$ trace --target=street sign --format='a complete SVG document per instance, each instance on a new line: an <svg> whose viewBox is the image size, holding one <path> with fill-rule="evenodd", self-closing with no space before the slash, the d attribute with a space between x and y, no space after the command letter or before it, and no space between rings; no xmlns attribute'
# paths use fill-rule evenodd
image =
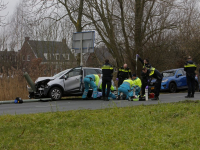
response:
<svg viewBox="0 0 200 150"><path fill-rule="evenodd" d="M79 32L73 33L72 42L72 49L76 50L75 51L75 53L81 53L80 56L81 54L81 59L80 66L82 66L83 65L82 60L82 53L89 53L87 52L91 53L94 52L94 45L95 35L95 31L89 31L85 32Z"/></svg>
<svg viewBox="0 0 200 150"><path fill-rule="evenodd" d="M81 49L82 49L82 53L89 53L87 52L91 53L94 52L94 45L95 35L95 31L89 31L87 32L79 32L73 33L72 42L72 49L76 50L75 51L75 53L81 53Z"/></svg>

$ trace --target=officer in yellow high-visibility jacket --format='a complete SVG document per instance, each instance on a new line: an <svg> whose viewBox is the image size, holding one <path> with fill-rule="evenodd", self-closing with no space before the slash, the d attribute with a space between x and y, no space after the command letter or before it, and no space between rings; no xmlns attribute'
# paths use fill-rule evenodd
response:
<svg viewBox="0 0 200 150"><path fill-rule="evenodd" d="M149 69L148 70L145 66L142 70L143 73L146 74L149 81L147 82L151 82L151 79L154 78L156 79L155 86L155 97L151 100L159 100L160 88L161 88L162 78L163 78L161 74L158 70L154 68Z"/></svg>
<svg viewBox="0 0 200 150"><path fill-rule="evenodd" d="M102 67L102 75L103 73L102 82L102 99L107 101L110 99L108 99L110 91L111 83L111 82L113 75L112 76L113 72L113 67L109 64L109 60L107 59L106 58L105 63ZM107 94L105 94L105 91L107 85Z"/></svg>
<svg viewBox="0 0 200 150"><path fill-rule="evenodd" d="M111 90L109 94L108 100L109 99L110 101L110 98L115 99L116 99L116 97L111 91L114 91L114 88L112 84L110 90ZM102 82L101 85L99 87L100 90L102 90ZM105 94L107 94L107 85L106 87Z"/></svg>
<svg viewBox="0 0 200 150"><path fill-rule="evenodd" d="M184 97L187 98L192 98L194 97L195 87L195 76L196 64L192 61L192 57L190 56L189 55L188 60L185 65L184 68L185 72L186 70L186 75L188 87L188 95Z"/></svg>
<svg viewBox="0 0 200 150"><path fill-rule="evenodd" d="M131 71L127 66L127 64L124 64L124 66L120 68L119 69L118 71L116 80L118 81L118 88L119 88L121 84L122 84L124 80L129 79L127 78L131 77ZM117 98L120 99L120 97Z"/></svg>
<svg viewBox="0 0 200 150"><path fill-rule="evenodd" d="M142 84L141 91L142 95L146 94L145 93L145 89L148 84L148 75L142 72L141 75ZM143 66L143 68L152 69L150 70L155 70L155 68L153 68L149 62L149 60L148 59L144 59L144 61L137 53L137 57Z"/></svg>

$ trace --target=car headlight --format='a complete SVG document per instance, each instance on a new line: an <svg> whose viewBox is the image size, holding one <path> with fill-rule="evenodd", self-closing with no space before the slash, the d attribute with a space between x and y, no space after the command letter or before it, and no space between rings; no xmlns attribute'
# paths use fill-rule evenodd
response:
<svg viewBox="0 0 200 150"><path fill-rule="evenodd" d="M163 82L167 82L169 80L167 79L163 80L161 81Z"/></svg>

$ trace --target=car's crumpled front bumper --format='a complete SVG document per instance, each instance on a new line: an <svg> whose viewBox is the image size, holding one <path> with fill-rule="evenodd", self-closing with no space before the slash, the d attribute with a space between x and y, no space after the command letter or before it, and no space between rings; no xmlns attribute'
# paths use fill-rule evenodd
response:
<svg viewBox="0 0 200 150"><path fill-rule="evenodd" d="M47 97L48 92L50 87L41 88L41 87L36 89L36 92L33 91L32 88L27 85L27 89L29 93L29 98L36 98Z"/></svg>

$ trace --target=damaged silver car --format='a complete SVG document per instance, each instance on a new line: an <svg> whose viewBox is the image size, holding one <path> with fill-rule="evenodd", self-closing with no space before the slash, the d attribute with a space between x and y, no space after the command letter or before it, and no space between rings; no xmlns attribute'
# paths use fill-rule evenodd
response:
<svg viewBox="0 0 200 150"><path fill-rule="evenodd" d="M80 67L75 67L77 68L73 68L65 70L57 74L52 77L39 77L35 82L35 91L30 87L28 87L29 94L29 98L50 98L53 100L58 100L62 98L60 97L67 96L80 96L83 94L84 88L83 79L86 75L93 74L102 74L102 70L100 68ZM88 93L88 97L91 97L92 93L92 89L90 89ZM101 78L100 81L99 83L101 83ZM114 84L113 81L112 84Z"/></svg>

